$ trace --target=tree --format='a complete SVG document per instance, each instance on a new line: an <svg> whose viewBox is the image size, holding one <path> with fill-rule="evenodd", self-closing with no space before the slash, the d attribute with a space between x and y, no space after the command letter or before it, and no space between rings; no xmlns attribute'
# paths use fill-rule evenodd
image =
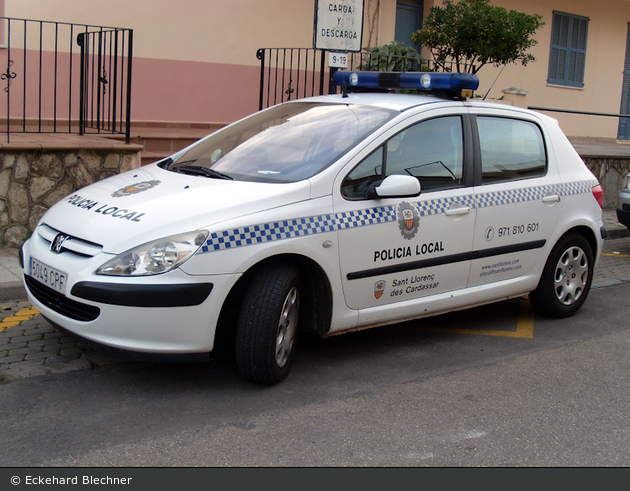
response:
<svg viewBox="0 0 630 491"><path fill-rule="evenodd" d="M456 4L451 0L445 0L442 7L432 7L422 29L411 35L411 40L429 48L437 66L446 71L456 70L461 73L476 73L485 65L490 63L498 66L520 62L523 66L536 59L526 51L537 43L533 36L537 29L543 26L542 16L537 14L530 15L512 10L508 11L504 8L489 5L489 0L462 0Z"/></svg>

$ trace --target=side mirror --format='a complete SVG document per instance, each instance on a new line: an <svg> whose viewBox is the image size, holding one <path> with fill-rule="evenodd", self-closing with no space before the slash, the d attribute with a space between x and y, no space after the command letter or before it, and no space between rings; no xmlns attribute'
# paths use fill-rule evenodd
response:
<svg viewBox="0 0 630 491"><path fill-rule="evenodd" d="M407 175L390 175L383 180L378 186L369 189L367 197L371 199L378 198L391 198L414 197L420 195L421 189L419 180L415 177Z"/></svg>

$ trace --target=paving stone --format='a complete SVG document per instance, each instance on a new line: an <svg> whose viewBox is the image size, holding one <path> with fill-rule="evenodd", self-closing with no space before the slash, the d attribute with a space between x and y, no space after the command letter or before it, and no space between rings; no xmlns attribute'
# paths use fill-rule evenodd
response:
<svg viewBox="0 0 630 491"><path fill-rule="evenodd" d="M41 351L42 352L31 352L26 355L25 360L27 361L39 359L45 359L50 357L50 353Z"/></svg>
<svg viewBox="0 0 630 491"><path fill-rule="evenodd" d="M64 349L60 351L60 355L65 356L73 356L80 357L83 353L85 350L84 348L77 347L73 348Z"/></svg>
<svg viewBox="0 0 630 491"><path fill-rule="evenodd" d="M76 347L76 343L54 343L56 344L51 344L44 347L45 350L60 350L72 348Z"/></svg>
<svg viewBox="0 0 630 491"><path fill-rule="evenodd" d="M37 341L42 339L44 335L38 334L32 334L30 335L24 335L19 337L19 340L25 342Z"/></svg>
<svg viewBox="0 0 630 491"><path fill-rule="evenodd" d="M19 355L11 354L1 359L0 360L0 368L1 368L3 364L12 364L16 362L20 362L24 360L25 356L26 355Z"/></svg>
<svg viewBox="0 0 630 491"><path fill-rule="evenodd" d="M53 332L49 332L45 334L44 335L44 339L55 339L53 338L61 339L63 335L63 334L58 331L54 330Z"/></svg>
<svg viewBox="0 0 630 491"><path fill-rule="evenodd" d="M24 355L41 351L41 348L33 347L33 348L26 346L28 347L19 348L10 350L10 355L20 355L24 354Z"/></svg>
<svg viewBox="0 0 630 491"><path fill-rule="evenodd" d="M41 339L41 340L30 341L28 344L29 347L37 347L41 346L42 347L50 345L54 343L54 340Z"/></svg>
<svg viewBox="0 0 630 491"><path fill-rule="evenodd" d="M9 368L10 371L14 366L19 364L21 366L26 367L24 366L42 365L44 364L46 360L45 358L35 359L27 359L25 358L24 360L19 362L20 363L13 363Z"/></svg>
<svg viewBox="0 0 630 491"><path fill-rule="evenodd" d="M3 347L7 349L11 350L20 348L28 346L27 342L23 341L22 342L20 338L12 338L8 344Z"/></svg>
<svg viewBox="0 0 630 491"><path fill-rule="evenodd" d="M24 337L25 336L39 336L40 338L44 336L44 334L48 331L44 331L40 329L28 329L23 332Z"/></svg>

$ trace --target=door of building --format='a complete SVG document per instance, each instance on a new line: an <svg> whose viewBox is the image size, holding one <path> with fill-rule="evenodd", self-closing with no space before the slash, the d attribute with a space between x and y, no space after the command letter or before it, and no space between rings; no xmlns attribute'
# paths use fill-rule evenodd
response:
<svg viewBox="0 0 630 491"><path fill-rule="evenodd" d="M423 13L423 0L405 0L397 2L395 29L395 41L399 41L408 46L419 47L410 40L411 35L422 27Z"/></svg>
<svg viewBox="0 0 630 491"><path fill-rule="evenodd" d="M627 114L629 117L620 117L618 131L618 139L623 140L630 140L630 24L628 30L626 46L626 50L624 70L620 114Z"/></svg>

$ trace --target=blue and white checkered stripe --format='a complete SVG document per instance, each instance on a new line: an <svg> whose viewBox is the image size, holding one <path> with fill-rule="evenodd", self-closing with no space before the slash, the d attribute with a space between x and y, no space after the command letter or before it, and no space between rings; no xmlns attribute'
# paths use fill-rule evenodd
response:
<svg viewBox="0 0 630 491"><path fill-rule="evenodd" d="M562 195L566 196L579 194L590 193L592 192L592 188L598 184L600 184L595 179L590 181L582 181L563 184L562 188Z"/></svg>
<svg viewBox="0 0 630 491"><path fill-rule="evenodd" d="M201 252L209 252L274 241L329 232L337 230L335 216L331 214L280 221L227 230L210 234L206 242L202 247Z"/></svg>
<svg viewBox="0 0 630 491"><path fill-rule="evenodd" d="M205 253L281 240L385 223L397 220L397 207L393 205L359 210L272 222L212 233L202 247L200 252ZM552 185L483 193L477 193L476 198L473 194L462 196L436 199L418 202L414 204L420 216L429 216L443 213L456 201L472 208L484 208L542 199L547 194L555 192L562 196L590 193L592 188L598 182L593 180L556 185Z"/></svg>
<svg viewBox="0 0 630 491"><path fill-rule="evenodd" d="M335 215L335 229L338 230L360 227L384 223L396 220L396 210L395 206L388 206L386 207L381 207L340 213Z"/></svg>
<svg viewBox="0 0 630 491"><path fill-rule="evenodd" d="M486 193L477 193L476 208L483 208L542 199L545 195L555 193L560 195L565 194L562 185L548 185L542 186Z"/></svg>
<svg viewBox="0 0 630 491"><path fill-rule="evenodd" d="M268 223L217 232L211 234L202 248L202 252L212 252L237 247L323 233L352 228L372 225L396 220L396 211L394 206L388 206L335 214L322 215Z"/></svg>
<svg viewBox="0 0 630 491"><path fill-rule="evenodd" d="M443 213L450 208L451 205L455 203L460 203L471 208L475 208L474 199L474 194L462 196L443 198L432 200L414 203L418 211L420 216L429 216Z"/></svg>

